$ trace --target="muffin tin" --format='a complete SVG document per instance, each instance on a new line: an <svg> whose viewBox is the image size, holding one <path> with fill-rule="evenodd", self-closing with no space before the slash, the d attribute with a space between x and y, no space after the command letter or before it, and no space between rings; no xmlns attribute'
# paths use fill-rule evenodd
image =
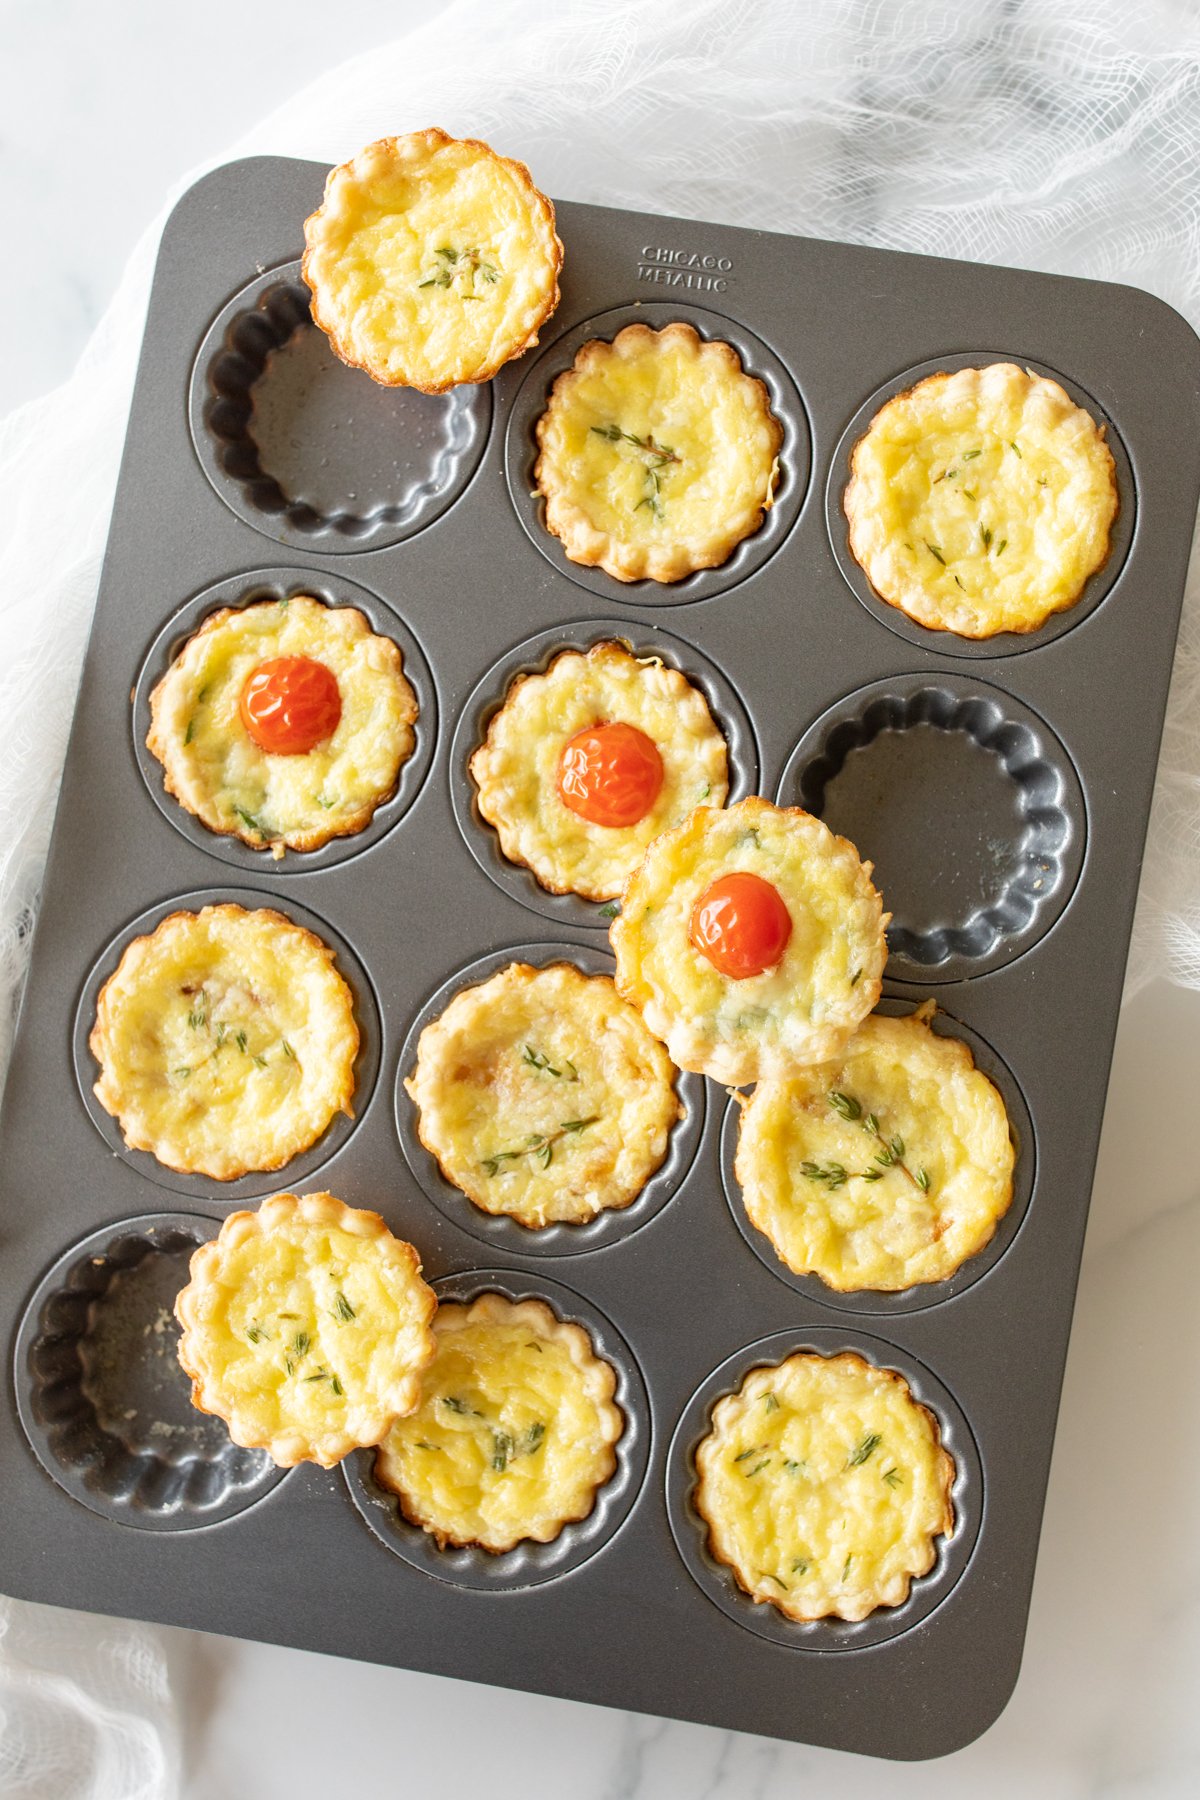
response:
<svg viewBox="0 0 1200 1800"><path fill-rule="evenodd" d="M969 1742L999 1714L1017 1676L1122 976L1200 476L1200 353L1189 327L1156 299L1128 289L564 204L558 219L567 250L562 304L538 348L491 384L438 399L383 390L336 364L309 323L295 258L325 175L316 165L259 158L216 171L183 198L164 234L91 644L84 668L1 1132L5 1248L0 1293L12 1371L0 1425L0 1587L33 1599L161 1620L893 1757L931 1757ZM433 996L511 953L607 967L601 909L548 897L499 857L462 768L509 676L607 635L692 674L730 732L735 787L813 806L852 832L895 913L885 1004L903 1011L931 992L1003 1086L1020 1143L1016 1202L993 1244L952 1281L902 1296L835 1296L787 1273L746 1224L727 1166L732 1132L720 1090L682 1077L685 1113L646 1205L528 1239L443 1189L416 1139L401 1081ZM588 1323L617 1368L631 1431L595 1514L552 1545L499 1559L436 1551L373 1485L368 1455L335 1470L274 1471L189 1408L165 1303L190 1250L248 1196L323 1185L415 1243L441 1291L544 1295L560 1316ZM1079 606L1028 637L975 645L919 629L872 598L847 556L838 503L850 441L881 399L927 370L994 358L1051 370L1111 428L1122 505L1112 554ZM357 1113L290 1168L227 1186L174 1175L124 1146L93 1102L87 1036L96 987L126 939L177 904L264 902L312 926L337 949L365 1030ZM958 1466L957 1529L904 1607L854 1626L795 1624L748 1600L710 1558L691 1500L693 1452L714 1400L754 1367L805 1346L852 1349L903 1371L939 1419ZM282 861L191 827L143 750L147 695L174 643L213 607L300 588L357 604L401 642L422 704L417 751L397 796L362 837ZM665 589L565 563L531 496L532 428L548 387L585 338L638 318L728 337L767 384L787 433L778 505L725 565ZM698 306L690 269L720 270Z"/></svg>

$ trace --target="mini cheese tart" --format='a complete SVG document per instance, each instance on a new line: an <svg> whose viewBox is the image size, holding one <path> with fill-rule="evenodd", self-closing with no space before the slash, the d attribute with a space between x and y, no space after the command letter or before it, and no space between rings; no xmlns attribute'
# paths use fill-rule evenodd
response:
<svg viewBox="0 0 1200 1800"><path fill-rule="evenodd" d="M721 1399L712 1411L712 1429L696 1449L694 1506L708 1526L710 1553L731 1569L740 1587L757 1603L768 1602L789 1618L805 1621L829 1617L858 1622L880 1607L894 1607L907 1599L912 1579L928 1572L936 1559L936 1539L952 1531L954 1462L942 1446L936 1418L914 1398L900 1373L871 1365L854 1352L830 1357L800 1351L777 1366L753 1369L738 1391Z"/></svg>
<svg viewBox="0 0 1200 1800"><path fill-rule="evenodd" d="M1113 460L1100 426L1056 382L1006 363L932 375L884 405L854 449L844 503L851 550L878 595L920 624L971 638L1031 631L1078 600L1088 579L1106 560L1118 499Z"/></svg>
<svg viewBox="0 0 1200 1800"><path fill-rule="evenodd" d="M150 696L152 722L146 745L164 767L166 789L215 833L231 835L282 858L285 848L311 852L334 838L359 832L396 789L401 768L413 751L417 704L396 643L373 633L365 616L355 608L329 606L304 594L216 611L187 643Z"/></svg>
<svg viewBox="0 0 1200 1800"><path fill-rule="evenodd" d="M225 904L171 913L150 933L128 943L116 970L101 989L89 1045L102 1070L93 1090L102 1106L118 1120L128 1147L148 1151L165 1167L223 1181L279 1167L317 1141L339 1111L353 1118L354 1065L359 1043L351 991L335 966L334 952L319 938L272 909L252 910Z"/></svg>
<svg viewBox="0 0 1200 1800"><path fill-rule="evenodd" d="M770 408L766 385L745 373L737 353L727 342L702 340L692 326L676 322L659 331L639 323L625 328L610 342L594 340L581 347L571 369L558 377L537 428L539 451L534 480L545 501L545 522L573 562L600 567L620 581L676 582L693 571L722 565L740 541L757 530L772 502L783 430Z"/></svg>
<svg viewBox="0 0 1200 1800"><path fill-rule="evenodd" d="M700 690L657 658L638 658L617 642L559 653L545 673L518 677L469 762L481 813L496 829L507 859L530 867L541 886L554 893L573 892L593 901L615 898L652 840L705 801L721 807L728 792L727 745Z"/></svg>
<svg viewBox="0 0 1200 1800"><path fill-rule="evenodd" d="M814 1273L832 1289L893 1291L946 1279L989 1241L1012 1199L1015 1152L1003 1101L961 1040L935 1034L930 1025L935 1006L930 1002L906 1017L870 1016L860 1025L840 1057L785 1079L761 1082L742 1108L735 1165L748 1216L794 1273Z"/></svg>
<svg viewBox="0 0 1200 1800"><path fill-rule="evenodd" d="M557 1537L567 1523L586 1517L617 1464L614 1446L624 1431L624 1416L612 1400L617 1382L612 1367L595 1353L589 1334L578 1325L560 1322L543 1301L515 1302L487 1293L469 1304L442 1304L434 1322L437 1355L425 1375L420 1409L393 1426L376 1453L375 1479L396 1493L404 1516L433 1536L439 1547L475 1545L500 1554L526 1538L543 1544Z"/></svg>
<svg viewBox="0 0 1200 1800"><path fill-rule="evenodd" d="M624 890L620 915L610 928L618 991L636 1007L679 1067L735 1084L782 1076L838 1055L880 995L888 916L855 847L801 808L779 808L755 796L722 811L700 806L683 824L655 839Z"/></svg>
<svg viewBox="0 0 1200 1800"><path fill-rule="evenodd" d="M558 305L562 252L552 204L534 185L525 164L499 155L478 140L457 140L436 128L378 140L329 174L322 207L306 220L302 273L313 294L312 316L342 361L365 370L377 382L440 394L460 383L483 382L538 341L538 331Z"/></svg>
<svg viewBox="0 0 1200 1800"><path fill-rule="evenodd" d="M527 1228L587 1221L603 1210L631 1205L666 1155L670 1130L682 1114L668 1057L606 975L588 975L562 962L541 969L514 962L485 981L457 993L440 1017L421 1031L415 1069L404 1085L418 1109L417 1136L438 1162L442 1174L484 1212L511 1217Z"/></svg>
<svg viewBox="0 0 1200 1800"><path fill-rule="evenodd" d="M255 1212L241 1211L226 1219L216 1239L198 1248L190 1262L190 1283L178 1295L174 1311L182 1330L178 1355L193 1383L192 1404L225 1420L234 1443L265 1450L280 1467L308 1460L330 1468L354 1448L377 1444L396 1419L410 1413L419 1401L422 1371L435 1354L431 1323L437 1299L421 1277L420 1259L411 1245L393 1237L377 1213L350 1208L326 1192L299 1197L289 1193L269 1199Z"/></svg>

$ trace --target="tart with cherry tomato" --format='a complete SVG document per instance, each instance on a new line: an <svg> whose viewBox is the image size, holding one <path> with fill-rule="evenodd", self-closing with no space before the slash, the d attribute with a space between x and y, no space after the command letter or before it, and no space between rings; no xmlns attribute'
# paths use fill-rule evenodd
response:
<svg viewBox="0 0 1200 1800"><path fill-rule="evenodd" d="M529 867L543 889L599 901L614 899L656 835L682 821L699 804L723 806L729 785L727 745L702 691L658 658L639 658L620 642L602 641L587 651L567 650L556 656L546 671L516 678L469 763L481 815L496 831L507 860Z"/></svg>
<svg viewBox="0 0 1200 1800"><path fill-rule="evenodd" d="M184 647L151 695L151 726L146 745L163 765L165 789L215 833L228 834L281 858L286 849L311 852L334 838L359 832L396 789L402 768L414 748L417 705L397 644L375 633L361 611L298 594L216 611Z"/></svg>
<svg viewBox="0 0 1200 1800"><path fill-rule="evenodd" d="M889 916L855 847L801 808L779 808L756 796L721 810L701 805L686 821L655 839L624 889L620 914L611 927L618 991L641 1010L646 1023L679 1067L736 1084L789 1075L838 1055L879 997L886 954L885 929Z"/></svg>

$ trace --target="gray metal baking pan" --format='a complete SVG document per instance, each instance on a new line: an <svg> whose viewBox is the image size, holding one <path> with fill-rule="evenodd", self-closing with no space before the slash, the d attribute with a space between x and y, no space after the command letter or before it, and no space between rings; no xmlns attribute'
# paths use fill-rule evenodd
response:
<svg viewBox="0 0 1200 1800"><path fill-rule="evenodd" d="M485 387L439 399L382 390L336 363L310 324L296 260L324 170L269 158L223 167L183 198L163 238L91 644L82 680L1 1131L4 1248L0 1302L10 1356L0 1428L0 1586L18 1596L247 1636L896 1758L927 1758L968 1743L999 1715L1018 1672L1088 1199L1200 474L1200 353L1189 327L1156 299L1129 289L572 205L558 215L567 250L562 305L538 348ZM886 1005L902 1010L930 993L1006 1092L1021 1143L1016 1206L992 1248L940 1288L843 1297L785 1276L739 1211L723 1094L693 1077L664 1177L640 1205L579 1231L497 1229L441 1183L420 1147L399 1081L415 1024L446 984L515 947L605 967L605 921L594 906L548 896L503 860L473 808L461 765L512 673L607 634L659 652L704 685L729 732L737 785L818 809L875 860L893 924ZM447 1291L532 1293L588 1323L617 1367L630 1430L597 1512L554 1543L497 1557L432 1551L373 1487L369 1459L279 1474L188 1409L168 1309L190 1252L238 1202L294 1181L381 1211ZM89 1001L134 924L186 899L250 893L318 924L342 950L365 1032L357 1117L291 1170L225 1187L167 1173L122 1145L90 1102ZM1003 356L1055 373L1109 427L1121 505L1113 552L1077 606L1035 634L974 645L919 629L876 600L847 556L838 506L849 444L874 405L924 370ZM939 1417L957 1465L957 1529L904 1606L855 1624L794 1625L749 1602L710 1559L691 1504L691 1454L714 1399L751 1367L803 1346L852 1347L902 1370ZM148 683L209 607L302 588L361 604L404 642L423 703L418 752L395 799L363 837L281 863L195 828L164 794L141 745ZM531 496L532 428L550 382L582 340L633 319L689 321L730 341L768 385L787 434L778 506L726 565L667 588L622 584L564 561Z"/></svg>

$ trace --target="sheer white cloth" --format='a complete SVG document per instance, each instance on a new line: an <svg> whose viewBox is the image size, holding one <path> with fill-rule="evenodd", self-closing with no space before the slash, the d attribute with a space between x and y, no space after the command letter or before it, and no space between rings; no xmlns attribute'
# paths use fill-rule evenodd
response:
<svg viewBox="0 0 1200 1800"><path fill-rule="evenodd" d="M271 152L338 161L374 137L433 123L485 138L529 161L540 184L562 197L1130 282L1158 293L1200 326L1200 13L1187 0L656 0L461 0L413 33L335 68L255 127L228 155ZM24 967L82 650L95 593L160 219L137 247L111 308L69 382L0 423L0 489L6 498L0 569L0 1062L7 1058L12 1004ZM178 1792L178 1756L165 1666L152 1631L0 1602L0 1792L62 1800L156 1800ZM1200 988L1200 579L1189 590L1129 977L1131 989L1157 974Z"/></svg>

